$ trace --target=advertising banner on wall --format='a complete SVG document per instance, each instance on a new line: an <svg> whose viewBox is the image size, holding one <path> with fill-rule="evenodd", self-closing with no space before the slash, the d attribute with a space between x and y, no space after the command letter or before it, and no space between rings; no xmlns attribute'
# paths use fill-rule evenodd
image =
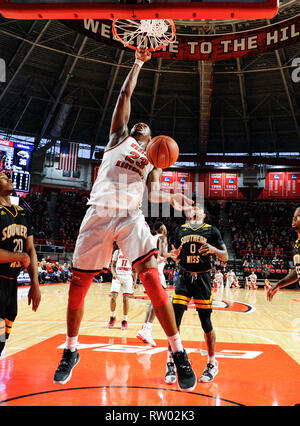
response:
<svg viewBox="0 0 300 426"><path fill-rule="evenodd" d="M299 198L300 196L300 172L286 172L286 194L287 198L295 198L293 197Z"/></svg>
<svg viewBox="0 0 300 426"><path fill-rule="evenodd" d="M285 172L270 172L268 174L267 172L266 182L267 197L283 197L285 192Z"/></svg>
<svg viewBox="0 0 300 426"><path fill-rule="evenodd" d="M252 54L259 55L263 53L283 48L298 41L300 34L300 14L295 17L259 28L247 31L214 35L202 35L176 34L176 40L163 49L153 53L153 57L159 57L164 59L177 60L207 60L211 61L226 60ZM61 22L67 26L99 42L112 45L117 48L122 49L128 49L115 39L112 33L112 20L106 20L86 19L84 20L65 20Z"/></svg>
<svg viewBox="0 0 300 426"><path fill-rule="evenodd" d="M170 171L163 171L161 178L161 189L172 193L177 192L183 192L186 194L192 194L195 190L195 173L184 172Z"/></svg>

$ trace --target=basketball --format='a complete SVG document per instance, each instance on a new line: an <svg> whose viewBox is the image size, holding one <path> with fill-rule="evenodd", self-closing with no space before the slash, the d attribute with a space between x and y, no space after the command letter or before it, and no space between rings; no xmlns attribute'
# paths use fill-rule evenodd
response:
<svg viewBox="0 0 300 426"><path fill-rule="evenodd" d="M147 146L146 150L146 154L150 162L157 168L165 169L169 167L174 164L177 160L179 155L179 148L175 140L168 136L161 135L153 138L151 140Z"/></svg>

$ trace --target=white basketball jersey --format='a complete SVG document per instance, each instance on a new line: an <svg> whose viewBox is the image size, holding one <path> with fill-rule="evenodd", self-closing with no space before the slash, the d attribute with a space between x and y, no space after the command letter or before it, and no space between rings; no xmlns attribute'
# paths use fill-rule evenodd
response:
<svg viewBox="0 0 300 426"><path fill-rule="evenodd" d="M164 234L155 234L154 237L156 246L160 251L160 240L159 238ZM163 265L167 262L166 261L165 257L164 257L159 254L158 253L157 260L158 265Z"/></svg>
<svg viewBox="0 0 300 426"><path fill-rule="evenodd" d="M116 261L116 271L117 275L131 275L132 273L132 269L131 264L127 258L125 257L120 249L116 249L113 255L113 261Z"/></svg>
<svg viewBox="0 0 300 426"><path fill-rule="evenodd" d="M89 205L95 205L107 208L121 210L136 210L141 206L147 178L153 167L147 158L145 152L133 137L127 136L124 140L114 147L105 151L103 157L102 163L99 169L98 175L90 194Z"/></svg>
<svg viewBox="0 0 300 426"><path fill-rule="evenodd" d="M228 272L227 275L228 282L229 281L231 282L234 281L235 275L232 271L232 273Z"/></svg>

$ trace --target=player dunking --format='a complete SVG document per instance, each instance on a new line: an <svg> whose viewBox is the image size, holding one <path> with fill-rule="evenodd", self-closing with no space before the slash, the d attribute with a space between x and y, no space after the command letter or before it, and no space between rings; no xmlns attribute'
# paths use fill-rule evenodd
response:
<svg viewBox="0 0 300 426"><path fill-rule="evenodd" d="M154 168L146 158L145 149L151 138L150 128L144 123L136 123L129 133L128 125L131 109L131 99L141 68L145 62L151 59L151 55L146 49L140 50L136 54L136 60L122 87L114 110L111 124L109 141L104 153L103 160L96 180L93 186L88 204L90 205L82 222L76 244L73 259L73 273L69 291L67 314L67 339L63 357L54 376L54 382L64 384L70 379L74 366L78 363L80 358L76 347L80 325L83 316L85 296L96 274L104 267L108 267L112 256L113 242L116 242L137 273L153 305L155 313L166 334L173 353L173 357L176 364L179 386L181 390L192 390L196 385L196 377L181 342L176 323L173 309L167 294L160 282L156 259L157 247L140 208L146 184L148 192L150 202L168 202L176 209L183 210L191 207L192 201L181 194L170 194L160 191L160 177L163 170Z"/></svg>
<svg viewBox="0 0 300 426"><path fill-rule="evenodd" d="M292 223L292 228L296 231L298 238L295 242L294 246L293 259L295 269L291 271L275 285L268 290L267 295L267 300L271 301L276 293L282 288L294 283L297 281L300 281L300 206L295 211L293 216Z"/></svg>

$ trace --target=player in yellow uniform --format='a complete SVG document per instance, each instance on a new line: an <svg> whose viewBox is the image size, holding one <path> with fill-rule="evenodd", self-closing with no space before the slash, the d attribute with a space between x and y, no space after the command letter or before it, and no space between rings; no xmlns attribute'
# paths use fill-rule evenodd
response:
<svg viewBox="0 0 300 426"><path fill-rule="evenodd" d="M10 196L14 189L12 181L6 173L0 171L0 356L10 334L13 323L17 315L17 277L22 269L27 269L31 280L31 286L28 296L28 303L32 304L32 308L35 312L40 304L41 296L39 287L37 259L33 238L33 232L30 218L27 211L18 205L11 205Z"/></svg>
<svg viewBox="0 0 300 426"><path fill-rule="evenodd" d="M192 210L190 220L185 224L176 229L174 237L174 247L172 251L174 260L177 262L180 269L173 298L173 304L178 329L180 326L183 315L187 308L190 301L193 297L204 333L204 337L208 350L208 363L202 375L199 380L201 382L208 382L212 381L218 372L218 363L215 357L215 346L216 338L211 321L212 307L212 298L210 272L211 267L209 254L213 254L223 262L227 262L228 258L227 250L220 233L218 229L204 222L206 215L202 206L197 206ZM171 352L169 349L165 381L167 383L174 383L176 379L175 372L175 368L172 358Z"/></svg>

